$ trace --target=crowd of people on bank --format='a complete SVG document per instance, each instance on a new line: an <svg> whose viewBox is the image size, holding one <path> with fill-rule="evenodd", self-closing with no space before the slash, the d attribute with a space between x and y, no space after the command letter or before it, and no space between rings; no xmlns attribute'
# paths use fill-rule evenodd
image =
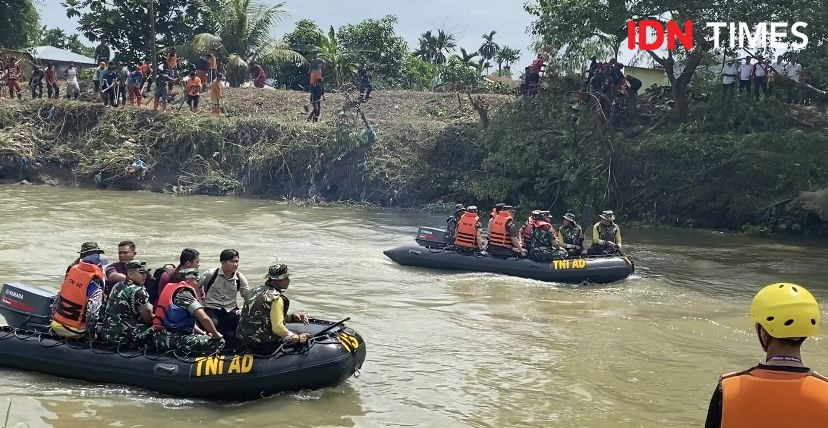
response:
<svg viewBox="0 0 828 428"><path fill-rule="evenodd" d="M777 90L778 83L786 77L794 82L799 82L807 79L807 74L799 64L787 61L780 55L773 64L769 59L757 57L754 63L754 58L749 56L744 58L742 63L734 59L729 60L723 65L721 73L722 77L722 85L725 92L732 95L736 93L737 87L739 95L750 96L752 92L757 101L761 95L767 97ZM809 103L808 95L789 85L783 89L782 93L777 94L790 103Z"/></svg>
<svg viewBox="0 0 828 428"><path fill-rule="evenodd" d="M451 216L447 218L446 238L445 242L448 247L464 254L484 253L497 257L527 257L536 261L548 261L557 259L578 258L584 254L584 234L573 213L566 213L562 218L562 222L557 228L549 211L534 210L521 226L515 221L514 207L499 202L491 211L487 229L487 240L483 240L483 230L480 220L480 215L477 206L456 205ZM623 254L622 240L620 228L615 222L614 211L606 210L599 215L599 220L592 228L593 243L585 253L589 255L604 255Z"/></svg>
<svg viewBox="0 0 828 428"><path fill-rule="evenodd" d="M201 53L196 61L191 65L182 66L175 47L168 48L156 72L149 57L145 57L142 62L132 65L112 58L112 51L105 38L101 38L101 42L95 49L95 59L98 67L94 69L91 80L94 99L98 98L106 107L147 106L152 105L153 110L166 111L169 103L182 91L191 112L198 112L201 95L209 94L210 112L216 116L224 113L223 103L227 81L218 60L218 50ZM309 104L305 106L308 121L317 122L320 118L325 89L322 73L325 61L317 55L309 61L308 81ZM48 63L44 71L39 64L33 63L34 70L28 81L32 99L43 98L45 84L48 99L61 99L59 77L54 64ZM25 81L20 65L21 59L12 56L0 66L0 99L4 98L7 87L10 98L23 99L21 82ZM65 81L64 98L76 101L81 94L79 70L74 63L70 63L61 75ZM369 68L363 60L356 68L360 102L368 101L373 90ZM267 74L260 64L253 62L249 64L249 76L254 88L266 88Z"/></svg>
<svg viewBox="0 0 828 428"><path fill-rule="evenodd" d="M290 322L308 322L308 316L302 312L288 313L289 301L284 293L291 282L288 266L280 262L270 266L260 287L252 287L239 269L239 252L234 249L223 250L219 255L220 267L204 272L200 270L200 253L188 247L181 252L178 265L167 265L154 271L143 261L137 260L136 244L130 240L118 243L118 262L108 264L101 258L105 251L94 242L86 242L81 245L78 258L68 267L57 298L53 304L52 335L65 338L99 340L116 346L145 347L158 352L174 351L187 354L210 354L225 348L267 352L284 343L290 344L307 342L309 335L293 333L286 324ZM237 296L243 298L244 304L239 308Z"/></svg>

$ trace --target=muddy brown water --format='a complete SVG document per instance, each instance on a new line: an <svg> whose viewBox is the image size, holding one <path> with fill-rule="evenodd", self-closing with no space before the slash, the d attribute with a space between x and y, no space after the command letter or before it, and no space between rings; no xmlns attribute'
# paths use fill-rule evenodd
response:
<svg viewBox="0 0 828 428"><path fill-rule="evenodd" d="M281 395L245 403L218 403L161 396L149 391L123 386L99 385L0 368L0 422L11 403L8 426L229 426L243 424L250 426L381 426L700 427L718 374L755 365L762 356L746 312L751 296L760 285L787 279L807 286L823 301L828 297L826 242L797 239L748 238L720 232L664 229L624 229L624 238L639 267L634 277L608 286L572 287L487 274L437 272L399 266L382 256L385 248L410 243L417 225L439 226L444 216L395 211L300 207L258 200L14 186L0 188L0 279L56 288L82 241L97 240L115 260L117 241L130 238L138 243L139 258L158 266L176 260L181 248L191 246L202 252L202 269L215 267L222 248L239 248L242 270L254 282L259 282L268 264L277 257L289 264L294 273L290 291L292 307L326 319L352 318L350 325L365 337L369 354L360 376L334 388ZM828 345L825 340L809 340L804 347L805 362L818 371L828 372Z"/></svg>

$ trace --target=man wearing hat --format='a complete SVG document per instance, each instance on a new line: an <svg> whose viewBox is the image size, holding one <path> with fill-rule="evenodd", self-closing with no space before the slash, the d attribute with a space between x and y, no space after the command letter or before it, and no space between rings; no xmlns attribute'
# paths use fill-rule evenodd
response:
<svg viewBox="0 0 828 428"><path fill-rule="evenodd" d="M454 208L451 216L446 218L447 226L446 230L445 243L448 245L452 245L456 238L456 230L460 219L465 212L465 207L461 204L456 204Z"/></svg>
<svg viewBox="0 0 828 428"><path fill-rule="evenodd" d="M152 339L153 346L160 352L173 351L193 355L214 353L222 349L225 343L223 338L197 298L197 289L199 285L199 270L194 268L186 268L178 270L177 283L170 283L165 286L159 297L152 322L154 331ZM204 334L205 329L210 335ZM199 328L200 324L204 329Z"/></svg>
<svg viewBox="0 0 828 428"><path fill-rule="evenodd" d="M152 322L152 306L149 302L149 297L145 287L149 269L144 261L132 260L125 263L126 267L126 279L118 283L113 287L105 308L103 319L102 338L108 342L121 345L143 345L150 339Z"/></svg>
<svg viewBox="0 0 828 428"><path fill-rule="evenodd" d="M563 217L563 223L559 229L559 239L568 253L570 257L580 257L583 250L583 245L584 235L581 227L576 223L576 219L574 213L566 213Z"/></svg>
<svg viewBox="0 0 828 428"><path fill-rule="evenodd" d="M51 324L51 331L55 336L70 338L95 338L95 330L102 301L104 273L101 264L100 253L103 253L94 242L88 242L83 244L80 252L82 257L77 263L69 267L57 297L52 307L53 317Z"/></svg>
<svg viewBox="0 0 828 428"><path fill-rule="evenodd" d="M529 225L527 227L531 229L529 238L524 240L529 242L524 244L528 252L529 257L535 261L550 261L556 259L562 259L566 257L567 253L562 247L558 239L557 234L551 222L551 217L548 211L541 211L537 210L532 212Z"/></svg>
<svg viewBox="0 0 828 428"><path fill-rule="evenodd" d="M622 253L622 240L619 226L614 223L615 217L613 211L607 210L599 214L600 221L593 226L593 242L588 251L588 255L607 255Z"/></svg>
<svg viewBox="0 0 828 428"><path fill-rule="evenodd" d="M482 250L482 227L479 220L478 210L476 206L471 205L464 209L463 213L458 222L456 230L456 235L452 248L458 252L464 254L474 253Z"/></svg>
<svg viewBox="0 0 828 428"><path fill-rule="evenodd" d="M513 207L509 205L503 205L494 218L490 221L489 236L487 248L487 252L496 257L526 256L527 252L522 246L520 239L520 231L514 220L512 215Z"/></svg>
<svg viewBox="0 0 828 428"><path fill-rule="evenodd" d="M98 255L106 253L99 246L96 242L89 241L81 244L78 258L67 268L66 273L68 274L69 270L74 266L78 264L84 257L91 255Z"/></svg>
<svg viewBox="0 0 828 428"><path fill-rule="evenodd" d="M262 348L282 342L290 344L297 343L306 343L310 335L306 333L297 334L288 329L285 322L308 322L308 316L303 313L288 314L290 301L284 293L290 284L290 275L286 264L278 263L270 266L263 285L253 290L245 299L237 331L237 340L251 349Z"/></svg>

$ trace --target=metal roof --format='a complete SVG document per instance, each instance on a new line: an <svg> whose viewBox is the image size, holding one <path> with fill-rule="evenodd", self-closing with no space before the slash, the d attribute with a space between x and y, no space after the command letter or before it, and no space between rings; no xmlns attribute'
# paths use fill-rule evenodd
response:
<svg viewBox="0 0 828 428"><path fill-rule="evenodd" d="M92 65L97 65L96 60L67 50L61 49L51 46L39 46L32 49L33 56L41 61L69 62L73 62L77 64Z"/></svg>

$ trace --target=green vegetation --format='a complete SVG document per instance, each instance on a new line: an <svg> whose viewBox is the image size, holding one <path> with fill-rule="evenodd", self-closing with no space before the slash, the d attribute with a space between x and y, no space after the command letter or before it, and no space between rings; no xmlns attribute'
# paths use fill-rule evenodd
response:
<svg viewBox="0 0 828 428"><path fill-rule="evenodd" d="M35 6L32 0L0 0L0 35L0 48L13 49L21 49L29 47L39 39L40 28L39 23L39 15Z"/></svg>

